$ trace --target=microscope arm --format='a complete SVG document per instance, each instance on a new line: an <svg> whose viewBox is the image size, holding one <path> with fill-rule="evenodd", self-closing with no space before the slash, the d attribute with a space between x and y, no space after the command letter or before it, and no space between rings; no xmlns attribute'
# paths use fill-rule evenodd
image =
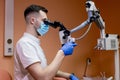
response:
<svg viewBox="0 0 120 80"><path fill-rule="evenodd" d="M91 0L87 0L86 3L86 10L88 13L88 19L85 21L80 25L69 31L72 32L70 33L75 32L83 28L92 22L96 22L95 23L99 28L101 31L104 31L105 27L105 23L101 16L99 11L97 9L93 1Z"/></svg>

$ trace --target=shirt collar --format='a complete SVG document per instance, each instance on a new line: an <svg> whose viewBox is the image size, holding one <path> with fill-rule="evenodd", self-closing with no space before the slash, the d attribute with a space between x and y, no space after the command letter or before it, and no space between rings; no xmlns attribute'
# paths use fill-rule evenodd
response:
<svg viewBox="0 0 120 80"><path fill-rule="evenodd" d="M31 34L27 33L24 33L24 37L27 37L38 43L40 43L40 39L36 37Z"/></svg>

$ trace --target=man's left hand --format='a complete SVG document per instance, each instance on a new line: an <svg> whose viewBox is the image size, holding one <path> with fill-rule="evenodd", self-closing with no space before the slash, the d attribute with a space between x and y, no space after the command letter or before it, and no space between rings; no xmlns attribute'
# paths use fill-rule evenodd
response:
<svg viewBox="0 0 120 80"><path fill-rule="evenodd" d="M79 79L75 76L75 75L71 74L70 76L70 80L81 80Z"/></svg>

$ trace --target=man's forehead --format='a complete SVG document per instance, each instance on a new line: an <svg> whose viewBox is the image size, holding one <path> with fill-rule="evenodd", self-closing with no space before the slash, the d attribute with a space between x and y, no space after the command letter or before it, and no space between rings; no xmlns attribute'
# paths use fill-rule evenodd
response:
<svg viewBox="0 0 120 80"><path fill-rule="evenodd" d="M41 17L43 18L47 18L47 16L45 12L41 10L39 12Z"/></svg>

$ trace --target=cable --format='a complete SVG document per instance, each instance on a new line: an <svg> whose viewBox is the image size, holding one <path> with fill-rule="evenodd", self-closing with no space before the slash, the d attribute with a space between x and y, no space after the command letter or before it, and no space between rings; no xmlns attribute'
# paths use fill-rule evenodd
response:
<svg viewBox="0 0 120 80"><path fill-rule="evenodd" d="M83 35L78 38L75 38L75 40L79 40L85 37L89 31L91 27L92 23L91 22L87 30Z"/></svg>

